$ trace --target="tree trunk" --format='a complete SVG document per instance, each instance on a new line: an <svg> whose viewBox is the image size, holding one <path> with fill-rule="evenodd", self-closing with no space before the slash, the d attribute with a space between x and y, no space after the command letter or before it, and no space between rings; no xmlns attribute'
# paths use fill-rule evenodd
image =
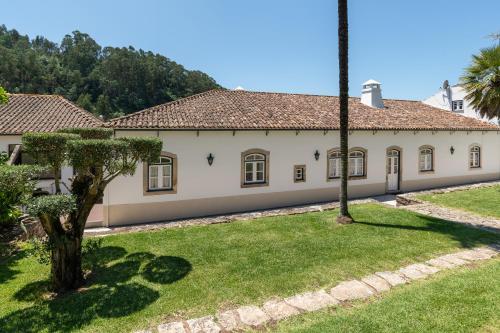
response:
<svg viewBox="0 0 500 333"><path fill-rule="evenodd" d="M338 25L339 53L339 93L340 115L340 141L341 167L340 201L340 208L339 215L337 219L338 223L351 223L352 219L348 211L348 129L348 47L348 23L347 0L338 0Z"/></svg>
<svg viewBox="0 0 500 333"><path fill-rule="evenodd" d="M65 236L53 245L51 259L51 277L52 287L54 291L61 292L68 290L75 289L79 287L83 284L84 280L81 263L82 262L81 247L81 238L75 237L69 237Z"/></svg>
<svg viewBox="0 0 500 333"><path fill-rule="evenodd" d="M56 168L53 169L54 177L55 193L58 194L60 194L61 193L60 182L61 181L59 177L60 173L60 169Z"/></svg>

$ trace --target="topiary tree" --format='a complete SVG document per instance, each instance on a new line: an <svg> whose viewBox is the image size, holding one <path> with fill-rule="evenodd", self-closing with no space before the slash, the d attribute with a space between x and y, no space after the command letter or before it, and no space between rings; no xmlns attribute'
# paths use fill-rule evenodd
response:
<svg viewBox="0 0 500 333"><path fill-rule="evenodd" d="M45 166L49 166L53 172L59 171L64 163L71 165L75 171L71 187L71 195L63 195L59 194L37 198L33 200L29 207L29 213L39 218L44 229L48 235L51 248L51 280L53 290L58 292L77 288L83 284L84 280L81 263L82 238L86 222L91 210L95 203L102 199L106 187L112 180L121 175L133 175L139 162L152 162L159 158L162 147L162 141L156 138L126 138L112 139L113 131L109 129L99 128L68 129L58 133L32 133L23 135L23 147L27 153L31 154L36 162Z"/></svg>

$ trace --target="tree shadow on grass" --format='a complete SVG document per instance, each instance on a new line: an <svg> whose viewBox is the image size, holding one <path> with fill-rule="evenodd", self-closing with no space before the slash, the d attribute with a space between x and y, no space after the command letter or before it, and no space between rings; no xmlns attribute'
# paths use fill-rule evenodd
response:
<svg viewBox="0 0 500 333"><path fill-rule="evenodd" d="M129 282L134 276L141 276L148 281L159 284L170 284L182 279L192 270L191 264L183 258L170 256L162 256L158 257L148 252L138 252L129 254L121 247L102 247L91 258L92 262L88 264L94 268L94 272L86 287L79 291L66 294L53 299L43 299L42 295L47 289L48 281L37 281L29 283L15 293L14 298L19 301L36 302L31 307L13 312L4 317L0 318L0 332L37 332L41 331L60 332L66 332L83 328L97 318L115 318L127 316L143 309L158 299L160 295L156 290L136 282Z"/></svg>
<svg viewBox="0 0 500 333"><path fill-rule="evenodd" d="M469 248L481 245L485 245L500 240L500 235L490 232L471 227L465 225L450 221L420 214L416 216L424 222L425 226L421 226L398 224L380 223L369 221L359 221L357 220L353 223L376 227L400 229L413 231L430 232L439 233L449 235L454 240L460 242L461 246L465 248Z"/></svg>
<svg viewBox="0 0 500 333"><path fill-rule="evenodd" d="M25 251L20 251L5 257L0 258L0 285L7 282L12 279L14 279L16 275L20 273L20 271L13 268L19 260L23 259L26 256Z"/></svg>

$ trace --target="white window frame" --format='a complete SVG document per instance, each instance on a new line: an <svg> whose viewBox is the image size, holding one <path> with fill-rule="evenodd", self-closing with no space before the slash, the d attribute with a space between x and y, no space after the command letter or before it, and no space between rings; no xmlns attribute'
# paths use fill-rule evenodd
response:
<svg viewBox="0 0 500 333"><path fill-rule="evenodd" d="M165 191L173 189L173 158L165 156L161 156L157 163L150 163L148 166L148 191Z"/></svg>
<svg viewBox="0 0 500 333"><path fill-rule="evenodd" d="M470 147L469 154L469 167L474 169L475 168L480 168L481 166L481 147L478 145L474 145Z"/></svg>
<svg viewBox="0 0 500 333"><path fill-rule="evenodd" d="M365 175L365 154L363 151L359 150L354 150L350 152L349 153L349 177L361 177Z"/></svg>
<svg viewBox="0 0 500 333"><path fill-rule="evenodd" d="M331 152L328 155L328 179L335 179L340 178L341 168L340 150L336 150Z"/></svg>
<svg viewBox="0 0 500 333"><path fill-rule="evenodd" d="M250 153L244 156L244 161L244 184L262 184L266 183L266 155L261 153ZM251 175L250 180L248 179L247 175ZM260 174L262 179L258 179Z"/></svg>
<svg viewBox="0 0 500 333"><path fill-rule="evenodd" d="M301 182L305 182L306 180L306 166L304 165L295 165L294 168L294 182L296 183Z"/></svg>
<svg viewBox="0 0 500 333"><path fill-rule="evenodd" d="M422 172L427 172L434 171L434 149L430 147L424 147L419 149L419 171Z"/></svg>
<svg viewBox="0 0 500 333"><path fill-rule="evenodd" d="M452 111L458 112L459 111L463 111L464 109L463 100L456 100L452 101Z"/></svg>

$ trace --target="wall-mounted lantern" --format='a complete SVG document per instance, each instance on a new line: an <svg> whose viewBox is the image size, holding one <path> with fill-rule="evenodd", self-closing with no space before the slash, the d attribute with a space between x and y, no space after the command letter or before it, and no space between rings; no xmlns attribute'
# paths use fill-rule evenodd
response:
<svg viewBox="0 0 500 333"><path fill-rule="evenodd" d="M452 145L450 148L450 153L453 155L455 151L455 149Z"/></svg>
<svg viewBox="0 0 500 333"><path fill-rule="evenodd" d="M211 153L207 156L207 160L210 167L213 163L214 159L214 157L212 153Z"/></svg>
<svg viewBox="0 0 500 333"><path fill-rule="evenodd" d="M316 161L319 160L320 154L318 150L316 150L314 154L314 155Z"/></svg>

